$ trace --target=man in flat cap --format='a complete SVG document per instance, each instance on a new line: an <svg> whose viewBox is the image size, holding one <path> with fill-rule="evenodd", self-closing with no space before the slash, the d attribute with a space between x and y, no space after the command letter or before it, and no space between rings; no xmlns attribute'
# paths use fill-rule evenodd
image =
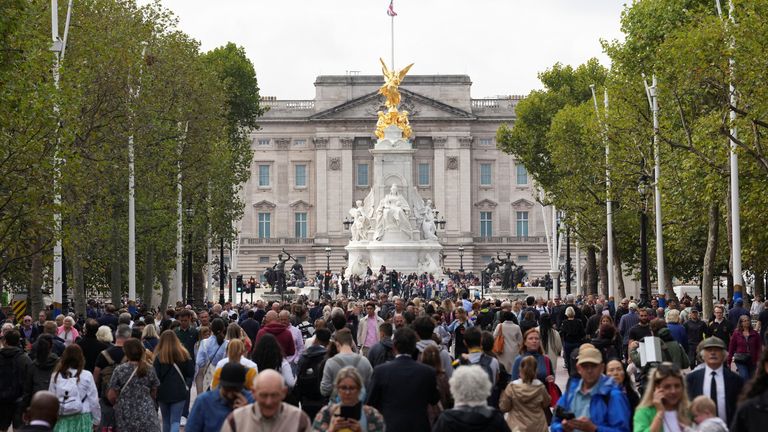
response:
<svg viewBox="0 0 768 432"><path fill-rule="evenodd" d="M703 361L704 366L693 371L686 376L688 393L691 400L700 395L708 396L714 401L717 409L717 415L729 425L736 410L736 403L744 383L741 377L724 366L727 355L726 346L723 340L715 336L704 339L698 346L698 351Z"/></svg>

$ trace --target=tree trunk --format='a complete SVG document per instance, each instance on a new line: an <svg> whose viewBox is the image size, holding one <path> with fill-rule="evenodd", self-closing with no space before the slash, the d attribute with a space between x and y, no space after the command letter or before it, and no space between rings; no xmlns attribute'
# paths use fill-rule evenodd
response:
<svg viewBox="0 0 768 432"><path fill-rule="evenodd" d="M74 305L76 314L82 314L82 316L86 316L86 296L84 282L84 272L81 258L78 253L74 253L71 255L72 259L72 265L74 284L73 297L74 295Z"/></svg>
<svg viewBox="0 0 768 432"><path fill-rule="evenodd" d="M673 288L673 279L672 275L669 271L669 267L667 266L665 260L665 272L664 291L667 299L676 298Z"/></svg>
<svg viewBox="0 0 768 432"><path fill-rule="evenodd" d="M702 280L702 319L707 320L713 313L713 289L714 269L716 261L719 227L719 207L716 201L709 204L708 217L708 229L707 244L704 258Z"/></svg>
<svg viewBox="0 0 768 432"><path fill-rule="evenodd" d="M616 298L615 299L618 303L621 299L626 298L626 292L623 275L621 253L620 255L617 238L614 231L613 235L614 241L613 240L614 250L614 274L617 291L615 294Z"/></svg>
<svg viewBox="0 0 768 432"><path fill-rule="evenodd" d="M603 236L602 241L600 252L599 270L600 278L600 293L607 299L609 294L608 257L607 240L607 236Z"/></svg>
<svg viewBox="0 0 768 432"><path fill-rule="evenodd" d="M761 267L756 267L755 271L754 292L753 294L756 300L758 298L764 299L765 285L765 272Z"/></svg>
<svg viewBox="0 0 768 432"><path fill-rule="evenodd" d="M145 261L143 282L142 299L143 304L147 307L151 307L153 293L154 271L153 267L154 261L154 246L151 242L148 246Z"/></svg>
<svg viewBox="0 0 768 432"><path fill-rule="evenodd" d="M39 251L30 257L30 283L28 289L28 313L36 319L38 313L45 308L42 292L42 286L43 276L42 269L43 253L40 246L40 241L38 238L38 243L32 246Z"/></svg>
<svg viewBox="0 0 768 432"><path fill-rule="evenodd" d="M194 301L193 307L197 309L198 308L202 307L205 299L205 276L203 270L203 265L193 271L193 288L194 296L193 303ZM226 279L225 281L225 291L227 288Z"/></svg>
<svg viewBox="0 0 768 432"><path fill-rule="evenodd" d="M597 294L598 278L597 261L596 257L597 251L595 245L590 245L586 251L586 271L585 271L587 279L586 290L586 294Z"/></svg>
<svg viewBox="0 0 768 432"><path fill-rule="evenodd" d="M120 308L122 299L122 282L121 278L122 274L121 256L120 249L120 239L117 230L117 224L113 224L112 237L112 260L110 264L111 269L110 280L110 287L112 304L117 308Z"/></svg>
<svg viewBox="0 0 768 432"><path fill-rule="evenodd" d="M165 311L167 308L169 299L170 291L170 287L168 277L168 273L167 269L163 266L158 272L158 276L159 282L161 286L161 302L159 308L160 311Z"/></svg>

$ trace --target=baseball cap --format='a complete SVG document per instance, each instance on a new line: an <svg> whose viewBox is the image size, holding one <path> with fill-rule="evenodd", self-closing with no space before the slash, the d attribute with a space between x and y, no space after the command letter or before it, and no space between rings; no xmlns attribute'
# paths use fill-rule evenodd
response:
<svg viewBox="0 0 768 432"><path fill-rule="evenodd" d="M247 371L245 367L238 363L233 363L229 362L223 366L220 377L220 387L235 388L239 390L243 388L246 378Z"/></svg>
<svg viewBox="0 0 768 432"><path fill-rule="evenodd" d="M577 366L585 363L600 364L604 361L603 360L601 352L591 344L586 344L580 347L578 355Z"/></svg>

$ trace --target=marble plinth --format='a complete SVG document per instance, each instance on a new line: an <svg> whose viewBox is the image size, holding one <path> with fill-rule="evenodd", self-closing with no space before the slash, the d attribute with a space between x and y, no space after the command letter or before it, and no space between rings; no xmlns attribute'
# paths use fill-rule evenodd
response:
<svg viewBox="0 0 768 432"><path fill-rule="evenodd" d="M383 264L389 272L393 270L402 273L415 273L419 274L426 273L432 274L436 277L442 277L442 272L440 265L440 253L443 247L436 241L426 240L418 241L389 242L367 241L351 242L344 248L348 251L350 265L346 273L347 277L353 274L364 276L368 266L376 273Z"/></svg>

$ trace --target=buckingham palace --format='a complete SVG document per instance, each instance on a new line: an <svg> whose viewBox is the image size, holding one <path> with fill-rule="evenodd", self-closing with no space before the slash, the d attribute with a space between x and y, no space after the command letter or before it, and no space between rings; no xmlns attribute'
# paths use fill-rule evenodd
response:
<svg viewBox="0 0 768 432"><path fill-rule="evenodd" d="M253 159L250 179L241 191L245 206L243 218L238 222L239 240L236 247L236 271L245 277L258 276L275 261L278 254L283 248L304 265L305 271L325 270L327 264L336 272L347 265L345 248L351 236L344 223L350 208L369 193L374 172L372 149L376 141L375 132L377 112L383 109L383 98L376 92L383 82L382 76L348 75L318 76L315 82L315 98L306 100L283 100L272 97L261 98L268 110L260 120L261 129L251 132ZM500 124L514 124L516 105L520 97L512 96L472 99L470 77L466 75L408 75L400 88L402 95L401 109L409 112L412 130L413 156L412 183L424 199L430 199L444 224L437 232L444 254L442 266L446 269L480 271L493 256L509 253L514 261L526 269L529 278L542 277L549 268L544 216L549 217L549 208L542 209L535 199L536 191L524 167L511 156L497 149L495 135Z"/></svg>

